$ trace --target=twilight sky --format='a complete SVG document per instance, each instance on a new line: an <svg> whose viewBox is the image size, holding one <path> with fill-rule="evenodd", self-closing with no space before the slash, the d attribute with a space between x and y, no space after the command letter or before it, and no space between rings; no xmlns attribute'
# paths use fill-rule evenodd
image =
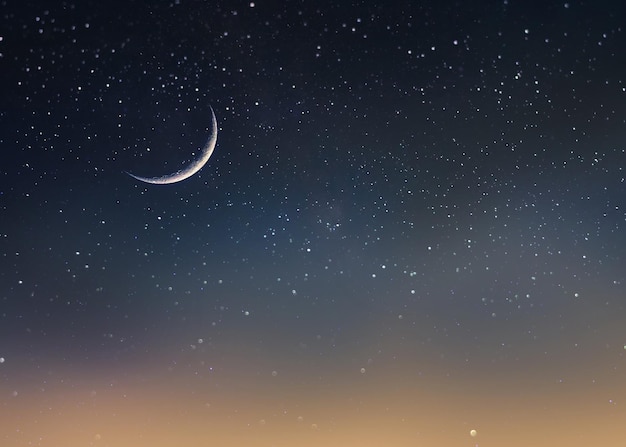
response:
<svg viewBox="0 0 626 447"><path fill-rule="evenodd" d="M626 435L626 105L626 6L619 1L293 1L23 2L0 0L0 149L0 444L8 446L313 446L622 446ZM125 174L155 177L175 172L193 162L211 134L211 107L218 122L217 147L206 165L196 175L173 185L148 185Z"/></svg>

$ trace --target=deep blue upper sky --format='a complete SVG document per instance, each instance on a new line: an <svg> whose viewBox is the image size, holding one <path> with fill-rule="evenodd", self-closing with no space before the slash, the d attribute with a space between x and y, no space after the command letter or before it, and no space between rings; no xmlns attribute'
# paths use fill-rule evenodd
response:
<svg viewBox="0 0 626 447"><path fill-rule="evenodd" d="M373 345L390 360L411 348L462 366L473 355L515 369L516 362L555 345L568 359L583 330L596 343L624 344L615 338L616 322L624 318L624 270L626 91L624 8L620 2L286 2L281 8L261 2L179 2L150 5L141 2L1 3L0 71L3 77L0 140L4 160L0 166L0 334L5 352L35 358L54 351L75 363L133 357L157 350L159 343L182 347L199 338L225 343L234 337L280 359L295 357L303 365L362 357L359 348ZM178 170L206 140L212 106L219 124L218 145L209 163L194 177L173 186L147 186L125 175L124 171L157 176ZM297 351L303 343L314 351Z"/></svg>

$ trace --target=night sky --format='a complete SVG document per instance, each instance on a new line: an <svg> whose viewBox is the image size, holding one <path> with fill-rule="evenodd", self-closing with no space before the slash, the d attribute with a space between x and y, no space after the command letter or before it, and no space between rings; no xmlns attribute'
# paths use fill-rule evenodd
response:
<svg viewBox="0 0 626 447"><path fill-rule="evenodd" d="M474 447L623 446L626 438L626 5L620 1L245 1L0 1L0 445L10 447L339 446L443 446ZM177 172L196 159L211 134L211 109L218 122L217 147L206 165L191 178L169 185L150 185L125 174L155 177Z"/></svg>

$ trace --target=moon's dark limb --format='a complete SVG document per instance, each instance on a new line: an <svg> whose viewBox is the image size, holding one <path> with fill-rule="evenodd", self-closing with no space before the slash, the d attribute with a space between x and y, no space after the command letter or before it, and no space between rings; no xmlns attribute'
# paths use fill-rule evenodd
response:
<svg viewBox="0 0 626 447"><path fill-rule="evenodd" d="M215 148L217 140L217 121L213 110L211 107L211 117L212 123L210 136L197 159L184 168L176 172L170 174L157 177L143 177L135 175L129 172L126 172L128 175L142 182L153 184L170 184L182 181L190 177L199 171L207 162L211 156Z"/></svg>

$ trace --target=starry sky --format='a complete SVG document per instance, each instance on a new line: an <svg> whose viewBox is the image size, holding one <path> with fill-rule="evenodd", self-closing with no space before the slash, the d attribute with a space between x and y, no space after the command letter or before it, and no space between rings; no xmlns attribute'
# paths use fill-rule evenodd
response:
<svg viewBox="0 0 626 447"><path fill-rule="evenodd" d="M626 436L626 90L626 7L621 1L304 1L18 1L0 0L0 148L0 444L8 446L323 446L621 446ZM160 176L178 171L197 157L211 133L211 109L218 122L217 147L207 164L192 178L170 185L148 185L127 175Z"/></svg>

